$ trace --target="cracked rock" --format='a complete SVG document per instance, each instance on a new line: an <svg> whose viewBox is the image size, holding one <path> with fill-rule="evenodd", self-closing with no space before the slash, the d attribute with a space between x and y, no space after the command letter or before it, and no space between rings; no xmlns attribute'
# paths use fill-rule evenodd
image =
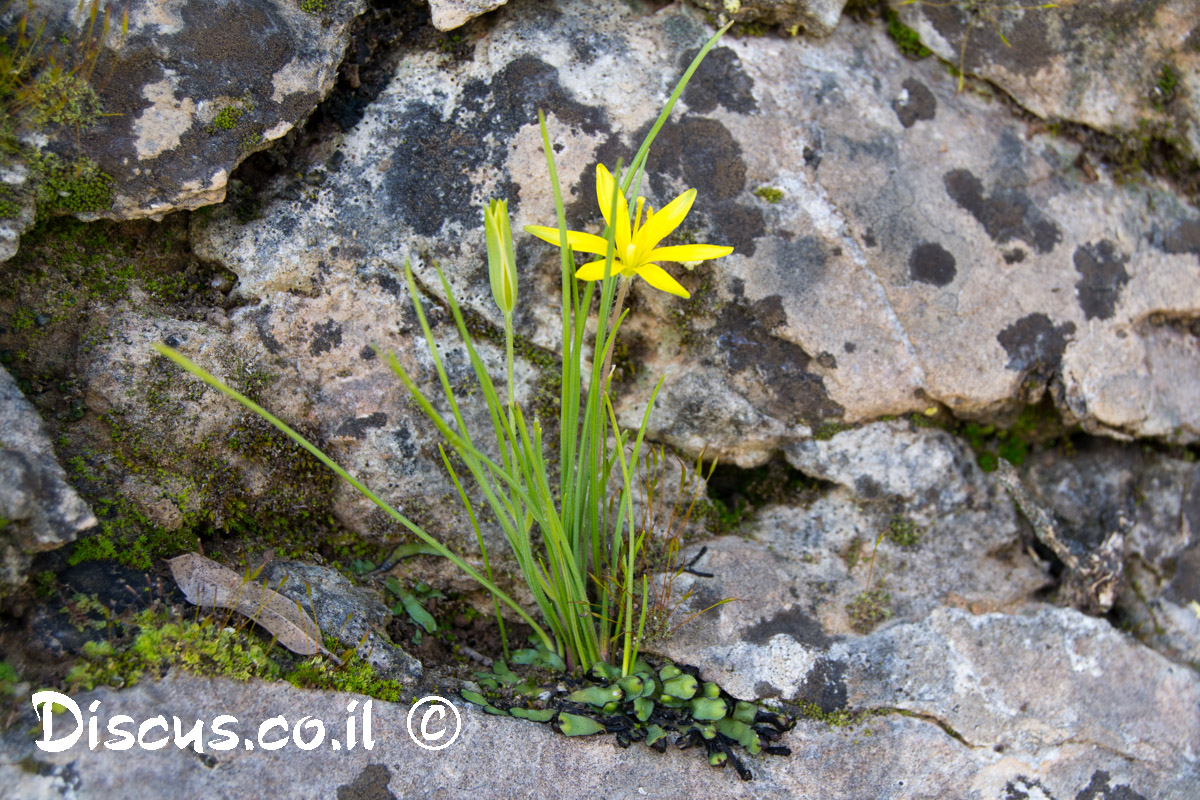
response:
<svg viewBox="0 0 1200 800"><path fill-rule="evenodd" d="M137 0L113 7L104 47L92 73L104 115L83 132L67 126L35 132L50 141L36 145L70 159L88 158L113 179L114 197L111 207L80 216L122 219L162 216L178 209L192 209L223 201L229 175L243 159L285 135L306 118L332 87L349 37L349 23L365 8L365 0L328 2L306 12L296 0ZM31 25L46 20L45 38L81 41L89 25L90 5L72 0L38 0ZM128 11L127 32L122 33L124 11Z"/></svg>
<svg viewBox="0 0 1200 800"><path fill-rule="evenodd" d="M91 510L68 483L37 412L22 395L16 383L4 369L0 367L0 557L0 598L25 582L33 554L54 549L74 540L79 532L96 525L97 521Z"/></svg>
<svg viewBox="0 0 1200 800"><path fill-rule="evenodd" d="M261 574L265 584L300 604L311 615L324 635L335 637L345 647L355 649L360 658L370 664L382 677L408 683L419 681L422 676L422 664L391 642L384 631L392 613L376 594L365 588L355 586L336 570L309 564L276 561L267 565Z"/></svg>

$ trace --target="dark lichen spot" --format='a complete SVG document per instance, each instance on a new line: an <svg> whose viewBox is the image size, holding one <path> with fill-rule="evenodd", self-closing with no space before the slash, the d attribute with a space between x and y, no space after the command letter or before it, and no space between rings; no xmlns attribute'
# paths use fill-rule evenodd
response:
<svg viewBox="0 0 1200 800"><path fill-rule="evenodd" d="M1096 243L1088 243L1077 248L1073 259L1076 270L1081 276L1076 285L1079 303L1087 319L1108 319L1112 317L1122 288L1127 284L1130 278L1124 267L1130 256L1117 252L1113 243L1106 239Z"/></svg>
<svg viewBox="0 0 1200 800"><path fill-rule="evenodd" d="M854 343L848 341L843 344L844 353L851 354L855 352L858 346Z"/></svg>
<svg viewBox="0 0 1200 800"><path fill-rule="evenodd" d="M393 297L399 298L403 296L404 289L401 284L394 276L384 273L375 274L375 279L381 288Z"/></svg>
<svg viewBox="0 0 1200 800"><path fill-rule="evenodd" d="M313 334L309 349L310 354L314 356L330 351L336 347L340 347L342 340L342 326L331 319L314 327Z"/></svg>
<svg viewBox="0 0 1200 800"><path fill-rule="evenodd" d="M387 424L387 415L383 412L376 412L368 416L344 420L337 430L337 436L350 437L357 439L363 439L369 429L381 427Z"/></svg>
<svg viewBox="0 0 1200 800"><path fill-rule="evenodd" d="M1186 607L1191 602L1200 602L1200 538L1193 538L1190 544L1176 557L1173 577L1162 595L1180 606ZM1183 520L1191 531L1200 530L1200 476L1194 470L1189 473L1181 504Z"/></svg>
<svg viewBox="0 0 1200 800"><path fill-rule="evenodd" d="M940 287L946 286L953 281L956 275L956 261L953 256L939 244L934 242L923 242L912 250L909 260L910 279Z"/></svg>
<svg viewBox="0 0 1200 800"><path fill-rule="evenodd" d="M825 351L817 355L817 363L821 366L827 369L836 369L837 365L836 358L832 353Z"/></svg>
<svg viewBox="0 0 1200 800"><path fill-rule="evenodd" d="M871 248L876 247L878 243L873 231L871 228L867 228L864 232L862 238L864 246Z"/></svg>
<svg viewBox="0 0 1200 800"><path fill-rule="evenodd" d="M1200 218L1192 220L1180 220L1169 232L1164 235L1156 231L1151 238L1152 243L1167 254L1192 254L1197 255L1200 261Z"/></svg>
<svg viewBox="0 0 1200 800"><path fill-rule="evenodd" d="M883 487L878 481L867 475L860 475L855 480L855 490L856 494L865 499L875 499L883 496Z"/></svg>
<svg viewBox="0 0 1200 800"><path fill-rule="evenodd" d="M539 108L563 124L592 135L609 131L604 111L575 101L560 84L557 69L530 54L516 58L488 80L476 79L465 82L457 108L444 120L440 107L425 101L410 102L394 125L392 164L384 180L389 202L401 219L420 235L435 236L446 222L459 222L466 230L480 225L478 208L473 203L472 173L485 165L502 168L507 158L507 145L520 128L536 121ZM519 198L518 186L505 179L495 192L509 198L510 210L515 212Z"/></svg>
<svg viewBox="0 0 1200 800"><path fill-rule="evenodd" d="M660 130L648 159L647 170L650 186L659 202L667 202L685 188L696 188L697 195L692 211L684 225L684 229L706 220L714 231L708 242L733 246L736 253L747 256L755 252L757 238L765 234L765 221L760 207L740 204L736 199L746 188L746 169L740 146L726 127L719 121L689 114L677 121L668 123ZM595 207L595 166L585 171L581 196L589 199L572 204L568 212L569 221L573 214L587 213L589 220ZM628 163L633 154L616 136L597 149L598 160L612 167L620 157ZM639 142L648 132L653 122L647 122L631 139Z"/></svg>
<svg viewBox="0 0 1200 800"><path fill-rule="evenodd" d="M774 635L786 634L798 643L817 648L826 649L833 641L825 632L818 621L798 606L778 612L769 619L758 623L745 630L740 638L752 644L766 645Z"/></svg>
<svg viewBox="0 0 1200 800"><path fill-rule="evenodd" d="M1019 776L1005 785L1003 800L1034 800L1034 798L1049 800L1054 800L1054 796L1047 787L1038 780L1024 776Z"/></svg>
<svg viewBox="0 0 1200 800"><path fill-rule="evenodd" d="M802 157L806 166L812 169L816 170L819 166L821 162L821 156L818 150L806 145L803 149L802 153Z"/></svg>
<svg viewBox="0 0 1200 800"><path fill-rule="evenodd" d="M734 374L745 376L755 382L766 399L767 411L778 417L799 419L815 429L829 419L839 419L845 410L829 398L821 377L807 370L812 359L801 347L792 342L772 336L769 329L753 310L740 303L730 303L725 307L710 333L717 351L723 355L727 366Z"/></svg>
<svg viewBox="0 0 1200 800"><path fill-rule="evenodd" d="M1014 248L1003 253L1003 259L1006 264L1011 264L1023 262L1026 257L1026 252L1019 248Z"/></svg>
<svg viewBox="0 0 1200 800"><path fill-rule="evenodd" d="M592 30L585 31L576 31L571 34L570 43L577 60L583 64L593 64L600 54L619 54L626 50L625 43L622 38L610 34Z"/></svg>
<svg viewBox="0 0 1200 800"><path fill-rule="evenodd" d="M710 51L690 80L683 95L683 100L693 112L710 113L718 104L730 111L747 115L757 110L757 105L752 93L753 81L742 69L740 60L734 51L727 47L719 47ZM693 48L682 55L679 62L681 70L685 70L698 53L700 48Z"/></svg>
<svg viewBox="0 0 1200 800"><path fill-rule="evenodd" d="M1062 237L1061 232L1055 223L1038 210L1023 191L1013 188L997 188L990 197L985 196L982 182L968 170L961 169L949 172L944 177L944 184L950 197L980 223L991 238L1000 245L1018 238L1041 253L1050 253Z"/></svg>
<svg viewBox="0 0 1200 800"><path fill-rule="evenodd" d="M908 78L903 82L902 86L906 93L905 98L893 100L892 107L904 128L910 128L918 121L926 121L935 119L937 105L935 97L929 89L921 82L912 78Z"/></svg>
<svg viewBox="0 0 1200 800"><path fill-rule="evenodd" d="M1088 785L1075 795L1075 800L1147 800L1144 796L1127 785L1121 784L1111 786L1111 776L1109 772L1104 770L1097 770L1092 775Z"/></svg>
<svg viewBox="0 0 1200 800"><path fill-rule="evenodd" d="M374 360L377 356L375 349L369 345L366 345L360 350L359 355L360 359L365 361Z"/></svg>
<svg viewBox="0 0 1200 800"><path fill-rule="evenodd" d="M774 248L769 262L780 287L786 288L786 294L793 297L803 297L825 278L829 257L820 239L810 234L791 241L781 240L774 241Z"/></svg>
<svg viewBox="0 0 1200 800"><path fill-rule="evenodd" d="M416 447L412 440L412 434L408 428L400 428L395 431L393 436L396 446L404 458L410 459L416 455Z"/></svg>
<svg viewBox="0 0 1200 800"><path fill-rule="evenodd" d="M845 663L820 657L809 671L795 698L796 701L813 704L826 714L847 708L847 688L844 678L846 670Z"/></svg>
<svg viewBox="0 0 1200 800"><path fill-rule="evenodd" d="M391 772L384 764L370 763L359 774L352 783L337 787L337 800L398 800L388 787L391 777Z"/></svg>
<svg viewBox="0 0 1200 800"><path fill-rule="evenodd" d="M281 352L283 348L281 343L274 338L270 323L270 314L271 310L269 305L264 305L255 312L253 317L256 330L259 336L260 340L270 353L277 354Z"/></svg>
<svg viewBox="0 0 1200 800"><path fill-rule="evenodd" d="M1006 368L1020 372L1033 371L1048 375L1057 372L1070 337L1075 333L1075 325L1068 321L1056 327L1047 315L1039 312L1021 318L998 334L997 339L1009 357Z"/></svg>

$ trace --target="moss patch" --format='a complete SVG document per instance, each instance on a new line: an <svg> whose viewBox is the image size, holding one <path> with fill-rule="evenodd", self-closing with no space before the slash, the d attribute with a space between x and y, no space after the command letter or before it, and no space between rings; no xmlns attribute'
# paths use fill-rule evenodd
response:
<svg viewBox="0 0 1200 800"><path fill-rule="evenodd" d="M920 60L932 55L932 51L927 48L922 44L918 33L902 23L897 12L889 8L882 11L886 22L888 35L895 41L900 52L910 58Z"/></svg>
<svg viewBox="0 0 1200 800"><path fill-rule="evenodd" d="M356 655L352 655L343 666L338 666L323 655L306 660L285 676L285 680L299 688L328 690L361 694L389 702L402 702L405 698L403 684L397 681L380 677L371 666ZM335 651L339 645L336 641L326 641L328 649Z"/></svg>
<svg viewBox="0 0 1200 800"><path fill-rule="evenodd" d="M280 675L279 667L268 655L266 647L248 634L208 618L197 621L164 621L160 613L144 612L133 618L141 630L126 644L116 644L106 641L85 643L82 655L65 677L71 690L89 690L102 685L122 688L135 685L142 680L160 678L173 665L204 675L216 675L242 680L253 678L274 679Z"/></svg>
<svg viewBox="0 0 1200 800"><path fill-rule="evenodd" d="M111 176L101 171L95 163L83 157L72 160L65 160L52 153L35 153L28 157L37 199L39 216L43 217L61 214L71 214L104 211L112 205L114 194L114 182Z"/></svg>
<svg viewBox="0 0 1200 800"><path fill-rule="evenodd" d="M275 644L239 615L219 611L203 615L190 606L182 614L161 607L113 619L102 605L93 598L79 596L69 606L81 616L81 625L103 628L109 638L85 643L81 654L62 682L69 693L101 686L125 688L146 680L157 680L175 667L200 675L224 677L244 681L254 678L265 680L285 680L298 687L358 693L393 703L405 700L402 683L382 678L370 665L353 655L340 667L325 655L303 658ZM340 646L337 641L327 637L325 644L331 651Z"/></svg>
<svg viewBox="0 0 1200 800"><path fill-rule="evenodd" d="M778 188L767 186L761 186L754 190L753 194L768 203L773 204L779 203L784 198L784 192Z"/></svg>
<svg viewBox="0 0 1200 800"><path fill-rule="evenodd" d="M908 417L914 427L939 427L967 440L975 454L978 465L986 472L993 472L998 466L1000 457L1020 467L1034 449L1049 447L1071 447L1070 437L1079 429L1065 425L1050 399L1045 397L1039 404L1027 406L1005 423L983 423L957 420L943 412L933 415L913 414Z"/></svg>
<svg viewBox="0 0 1200 800"><path fill-rule="evenodd" d="M917 526L915 522L909 518L897 515L890 521L887 533L887 538L894 543L905 548L913 548L918 545L925 531Z"/></svg>
<svg viewBox="0 0 1200 800"><path fill-rule="evenodd" d="M880 623L892 616L893 612L890 607L891 599L890 594L880 587L859 593L845 608L850 618L852 629L861 634L869 633Z"/></svg>

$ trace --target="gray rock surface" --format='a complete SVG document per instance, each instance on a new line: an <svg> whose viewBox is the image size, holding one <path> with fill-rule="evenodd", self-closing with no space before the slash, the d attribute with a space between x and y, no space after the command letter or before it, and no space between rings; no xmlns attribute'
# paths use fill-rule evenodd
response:
<svg viewBox="0 0 1200 800"><path fill-rule="evenodd" d="M1102 171L1095 182L1074 167L1078 146L1031 129L999 104L964 92L932 61L903 59L880 28L845 25L827 40L726 39L697 75L651 155L647 196L660 203L688 185L700 190L688 236L736 246L735 255L688 270L673 267L695 297L684 302L636 285L627 333L645 368L623 394L622 419L635 425L657 374L669 375L649 427L655 439L751 467L827 425L945 406L958 416L1002 421L1048 392L1065 418L1095 433L1195 441L1200 434L1199 371L1187 324L1200 308L1193 229L1200 215L1163 185L1116 183ZM438 293L426 255L446 269L461 301L495 324L500 321L486 288L480 203L490 196L507 195L517 228L553 218L534 115L546 107L575 227L595 226L591 182L595 161L628 156L706 31L679 9L644 17L570 3L561 17L511 13L475 45L475 58L451 63L419 51L402 58L396 81L339 146L344 156L319 189L268 203L261 220L244 225L223 213L195 229L197 251L237 272L239 294L263 304L230 317L238 330L263 315L325 324L301 308L335 296L404 294L395 276L409 258L430 292ZM522 292L518 331L537 347L557 347L555 262L549 249L518 234ZM370 363L342 362L362 381ZM612 83L639 91L600 91Z"/></svg>
<svg viewBox="0 0 1200 800"><path fill-rule="evenodd" d="M22 395L16 383L4 369L0 367L0 598L25 581L32 556L73 541L78 533L97 524L91 510L68 483L37 412Z"/></svg>
<svg viewBox="0 0 1200 800"><path fill-rule="evenodd" d="M306 118L332 86L348 40L349 23L365 6L364 0L328 2L308 13L294 0L134 0L114 12L104 50L92 71L105 116L79 136L75 130L53 131L51 143L37 146L91 159L114 180L115 198L109 210L83 216L121 219L162 216L178 209L190 209L223 201L230 172L248 155L269 146ZM76 38L87 27L89 9L72 0L39 1L37 15L47 20L46 36ZM128 8L128 31L123 35L121 16Z"/></svg>
<svg viewBox="0 0 1200 800"><path fill-rule="evenodd" d="M921 2L897 7L901 20L918 32L923 44L950 63L995 84L1040 118L1075 121L1112 135L1142 139L1152 133L1175 143L1194 159L1200 156L1200 100L1200 4L1194 0L1126 0L1096 3L1061 3L1053 8L1038 8L1038 4Z"/></svg>
<svg viewBox="0 0 1200 800"><path fill-rule="evenodd" d="M784 28L793 36L802 31L815 36L822 36L831 33L837 25L847 0L697 0L696 5L713 12L721 22L731 20L741 23L756 23Z"/></svg>
<svg viewBox="0 0 1200 800"><path fill-rule="evenodd" d="M605 736L570 740L534 723L490 716L458 700L463 720L461 736L443 752L421 751L406 733L407 706L373 701L373 750L333 751L328 740L344 733L349 702L363 697L297 690L287 685L206 680L181 673L122 692L100 690L73 698L83 709L98 699L101 722L119 712L141 722L159 714L179 716L186 724L231 712L239 722L228 726L255 743L258 723L280 715L293 726L306 714L325 721L327 743L308 752L291 745L268 753L259 748L199 754L175 747L119 754L82 744L58 754L39 752L23 730L36 724L30 710L0 738L0 791L25 798L56 797L68 789L73 797L155 797L168 785L182 796L254 794L266 781L296 797L370 796L517 797L525 796L604 797L964 797L1000 800L1016 796L1189 799L1198 778L1194 753L1200 742L1200 722L1194 714L1178 712L1200 703L1200 678L1192 671L1172 664L1096 621L1066 610L1042 608L1020 616L940 610L920 624L894 626L869 637L834 643L817 679L837 685L842 703L876 711L841 729L816 720L803 720L782 742L793 749L792 756L749 759L755 780L744 784L728 771L715 772L690 752L655 753L639 745L620 751Z"/></svg>
<svg viewBox="0 0 1200 800"><path fill-rule="evenodd" d="M35 223L35 205L28 190L28 169L22 164L9 156L4 156L0 162L0 225L0 263L9 259L17 252L20 236Z"/></svg>
<svg viewBox="0 0 1200 800"><path fill-rule="evenodd" d="M1081 553L1098 547L1107 533L1123 525L1126 576L1118 605L1126 626L1158 650L1183 664L1200 662L1200 464L1165 457L1157 452L1094 442L1069 459L1035 458L1027 469L1028 483L1056 520L1065 540Z"/></svg>
<svg viewBox="0 0 1200 800"><path fill-rule="evenodd" d="M296 562L275 561L268 564L261 575L267 585L299 603L313 618L324 635L333 636L347 648L352 648L383 677L411 684L422 678L422 664L391 642L384 631L392 614L374 592L354 585L344 576L330 568Z"/></svg>
<svg viewBox="0 0 1200 800"><path fill-rule="evenodd" d="M430 0L431 22L438 30L447 31L461 27L469 21L502 6L508 0Z"/></svg>
<svg viewBox="0 0 1200 800"><path fill-rule="evenodd" d="M677 615L678 620L730 597L736 600L697 616L664 645L667 655L688 663L709 665L733 694L743 696L773 695L823 704L824 687L811 672L834 640L896 621L918 622L940 607L964 608L976 613L1016 611L1052 582L1046 572L1020 550L1019 521L1009 499L990 476L982 474L964 444L940 431L909 429L907 423L882 423L838 434L811 452L805 466L821 476L836 475L848 485L831 487L807 505L778 505L762 510L743 530L744 536L727 536L707 543L708 551L695 567L715 577L678 576L672 590L677 599L692 591ZM866 440L873 442L866 463L846 463L846 456ZM904 457L915 452L923 457L905 466Z"/></svg>

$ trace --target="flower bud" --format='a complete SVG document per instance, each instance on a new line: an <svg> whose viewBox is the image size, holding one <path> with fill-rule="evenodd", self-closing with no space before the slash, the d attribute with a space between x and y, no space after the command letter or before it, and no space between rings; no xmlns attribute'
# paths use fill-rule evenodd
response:
<svg viewBox="0 0 1200 800"><path fill-rule="evenodd" d="M484 213L491 288L494 299L501 311L507 316L512 314L515 307L517 295L517 278L515 264L515 255L506 200L493 200L489 204Z"/></svg>

